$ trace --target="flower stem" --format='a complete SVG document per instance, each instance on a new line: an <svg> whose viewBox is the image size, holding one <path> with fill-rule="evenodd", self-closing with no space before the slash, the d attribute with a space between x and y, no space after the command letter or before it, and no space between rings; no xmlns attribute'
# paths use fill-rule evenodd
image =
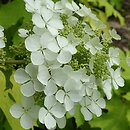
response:
<svg viewBox="0 0 130 130"><path fill-rule="evenodd" d="M27 61L23 60L9 60L5 61L0 61L0 64L23 64Z"/></svg>

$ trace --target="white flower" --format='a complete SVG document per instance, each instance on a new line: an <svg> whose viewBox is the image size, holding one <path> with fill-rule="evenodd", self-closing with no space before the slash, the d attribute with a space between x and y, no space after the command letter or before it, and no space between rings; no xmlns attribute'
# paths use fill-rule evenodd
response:
<svg viewBox="0 0 130 130"><path fill-rule="evenodd" d="M81 81L85 80L84 73L85 71L84 70L74 71L73 70L71 67L72 66L66 65L62 68L60 68L56 70L53 70L52 75L53 79L54 79L56 84L59 86L64 86L66 83L66 85L68 84L68 89L72 88L70 89L80 90L82 86ZM71 84L72 81L75 85ZM69 86L70 84L72 86L70 87Z"/></svg>
<svg viewBox="0 0 130 130"><path fill-rule="evenodd" d="M63 29L64 27L61 20L60 21L60 17L56 14L54 13L50 10L45 7L43 7L41 11L41 15L36 13L33 15L32 20L35 25L40 28L44 28L47 27L47 28L51 33L52 35L57 36L58 34L58 29Z"/></svg>
<svg viewBox="0 0 130 130"><path fill-rule="evenodd" d="M59 89L56 94L56 98L59 102L64 104L66 111L71 111L69 110L73 109L74 105L75 102L79 102L82 98L82 92L81 94L82 84L80 80L82 79L82 75L80 71L75 71L71 70L71 68L67 66L66 66L62 69L62 73L60 74L64 73L64 77L65 77L63 82L65 83L63 84L61 83L60 91ZM56 82L58 79L56 80L55 78Z"/></svg>
<svg viewBox="0 0 130 130"><path fill-rule="evenodd" d="M76 38L73 33L69 33L67 37L68 42L74 46L74 47L80 44L81 42L80 38Z"/></svg>
<svg viewBox="0 0 130 130"><path fill-rule="evenodd" d="M87 80L83 85L84 89L83 90L83 95L86 95L91 96L93 92L94 88L96 91L97 89L96 79L94 75L90 75L88 78L88 82Z"/></svg>
<svg viewBox="0 0 130 130"><path fill-rule="evenodd" d="M48 66L42 65L41 64L38 68L38 73L37 77L40 82L44 85L47 85L48 81L51 77L49 70L50 69L46 67Z"/></svg>
<svg viewBox="0 0 130 130"><path fill-rule="evenodd" d="M26 4L25 5L26 10L29 12L34 13L35 12L40 13L41 11L42 6L45 5L45 2L42 2L42 0L24 0Z"/></svg>
<svg viewBox="0 0 130 130"><path fill-rule="evenodd" d="M29 129L33 126L34 120L38 118L38 114L40 107L36 105L35 106L35 102L33 98L34 97L28 97L30 98L24 97L22 97L21 104L15 104L10 108L10 112L13 117L16 118L20 118L20 122L21 126L25 129Z"/></svg>
<svg viewBox="0 0 130 130"><path fill-rule="evenodd" d="M110 61L109 62L110 66L115 65L113 64L118 65L119 65L120 61L119 53L119 49L117 48L110 47L109 49L109 53Z"/></svg>
<svg viewBox="0 0 130 130"><path fill-rule="evenodd" d="M97 21L99 20L96 16L96 15L91 12L91 9L86 7L85 5L80 4L78 5L82 8L80 9L76 12L79 16L83 17L88 16L93 19Z"/></svg>
<svg viewBox="0 0 130 130"><path fill-rule="evenodd" d="M59 102L64 104L66 111L69 111L73 109L74 105L74 103L79 102L82 98L81 92L78 90L71 90L71 89L71 85L70 86L69 84L70 90L68 89L66 89L66 85L65 83L64 90L62 90L62 89L57 91L56 96L56 98ZM73 82L70 83L73 83L72 86L73 85L75 84Z"/></svg>
<svg viewBox="0 0 130 130"><path fill-rule="evenodd" d="M72 26L76 25L77 21L78 23L78 18L74 16L70 16L67 20L68 24Z"/></svg>
<svg viewBox="0 0 130 130"><path fill-rule="evenodd" d="M41 65L46 61L44 60L48 60L50 61L55 60L57 56L57 54L53 52L48 50L47 47L49 43L51 43L55 42L55 39L54 38L49 32L45 31L42 35L41 37L37 35L34 35L34 34L30 36L27 39L26 37L25 44L26 49L32 52L31 55L31 60L34 65Z"/></svg>
<svg viewBox="0 0 130 130"><path fill-rule="evenodd" d="M3 33L4 29L0 24L0 48L4 48L5 47L4 36L4 31Z"/></svg>
<svg viewBox="0 0 130 130"><path fill-rule="evenodd" d="M65 64L69 62L71 60L73 53L74 55L77 51L75 47L73 45L69 44L68 40L64 37L63 36L59 36L58 34L57 39L57 43L54 43L54 42L48 46L50 50L56 53L59 51L60 51L60 52L57 57L58 62L62 63L60 64Z"/></svg>
<svg viewBox="0 0 130 130"><path fill-rule="evenodd" d="M85 27L84 28L85 32L91 36L93 36L95 33L94 32L89 25L85 23Z"/></svg>
<svg viewBox="0 0 130 130"><path fill-rule="evenodd" d="M34 65L30 63L30 64L27 65L25 69L25 70L21 68L17 70L16 71L14 75L14 78L16 82L22 84L21 87L21 91L24 96L28 97L32 96L35 92L36 91L40 92L44 90L44 86L37 80L37 75L38 71L37 73L38 69L36 65L35 67Z"/></svg>
<svg viewBox="0 0 130 130"><path fill-rule="evenodd" d="M68 2L65 4L67 8L71 10L72 11L77 12L79 9L79 7L73 0L72 3Z"/></svg>
<svg viewBox="0 0 130 130"><path fill-rule="evenodd" d="M57 36L58 45L59 45L61 50L57 58L58 61L63 64L67 63L71 60L73 53L74 55L77 51L76 48L72 45L68 43L68 41L65 37L59 36Z"/></svg>
<svg viewBox="0 0 130 130"><path fill-rule="evenodd" d="M102 112L101 108L105 108L106 104L104 99L102 98L100 98L100 94L97 90L93 90L93 92L90 98L90 96L85 96L80 103L81 105L81 112L83 115L86 121L87 120L91 120L92 118L92 116L91 111L94 115L95 113L97 117L101 116Z"/></svg>
<svg viewBox="0 0 130 130"><path fill-rule="evenodd" d="M81 103L80 101L81 109L80 110L82 114L83 115L85 120L88 121L92 119L92 113L91 112L87 107L91 105L91 101L86 95L84 98L83 96Z"/></svg>
<svg viewBox="0 0 130 130"><path fill-rule="evenodd" d="M88 42L83 46L87 49L89 49L92 54L93 55L94 55L98 52L97 51L101 50L103 46L102 45L100 42L100 41L99 37L95 37L91 39L90 38L89 42Z"/></svg>
<svg viewBox="0 0 130 130"><path fill-rule="evenodd" d="M113 30L109 30L109 32L112 38L116 40L121 40L121 39L120 35L118 35L115 29L111 29Z"/></svg>
<svg viewBox="0 0 130 130"><path fill-rule="evenodd" d="M70 16L72 14L68 8L66 8L66 3L69 1L67 0L61 0L56 2L53 10L56 12L63 14L69 15Z"/></svg>
<svg viewBox="0 0 130 130"><path fill-rule="evenodd" d="M39 112L39 121L47 127L47 129L52 129L56 127L56 120L57 122L59 118L59 120L62 119L63 121L57 123L61 123L60 124L58 125L62 127L63 126L64 128L66 121L65 123L64 116L66 111L65 110L63 106L63 105L56 101L55 97L54 96L54 95L50 96L46 96L45 99L44 103L45 107L42 107Z"/></svg>
<svg viewBox="0 0 130 130"><path fill-rule="evenodd" d="M28 37L29 31L25 29L20 29L18 30L19 34L18 35L23 38L24 38Z"/></svg>
<svg viewBox="0 0 130 130"><path fill-rule="evenodd" d="M124 80L121 76L121 73L120 68L118 68L114 71L111 67L109 70L111 75L112 83L115 89L118 89L119 86L122 87L124 86Z"/></svg>

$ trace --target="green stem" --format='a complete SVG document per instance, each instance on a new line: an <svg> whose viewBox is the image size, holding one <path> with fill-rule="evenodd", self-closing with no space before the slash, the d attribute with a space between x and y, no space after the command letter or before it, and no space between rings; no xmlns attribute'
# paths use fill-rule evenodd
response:
<svg viewBox="0 0 130 130"><path fill-rule="evenodd" d="M5 61L0 61L0 64L24 64L25 62L25 60L9 60Z"/></svg>

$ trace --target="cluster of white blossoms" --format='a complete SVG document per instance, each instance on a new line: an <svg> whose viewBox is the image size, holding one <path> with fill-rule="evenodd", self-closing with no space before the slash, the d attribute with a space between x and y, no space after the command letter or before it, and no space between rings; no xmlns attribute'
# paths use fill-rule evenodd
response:
<svg viewBox="0 0 130 130"><path fill-rule="evenodd" d="M4 31L3 33L4 29L0 24L0 48L4 48L5 47L4 36Z"/></svg>
<svg viewBox="0 0 130 130"><path fill-rule="evenodd" d="M105 108L105 101L103 98L106 94L107 99L111 99L112 95L112 87L116 88L124 86L124 81L121 75L121 71L119 66L120 62L119 53L119 49L112 47L112 38L116 40L120 40L120 36L116 33L115 29L105 33L102 31L104 27L103 23L91 12L91 10L84 5L81 4L77 5L73 0L71 3L67 0L61 0L57 2L53 2L52 0L25 0L26 10L32 14L33 30L19 29L19 36L25 38L25 45L26 49L30 52L30 56L31 62L24 68L26 69L21 68L17 70L14 76L16 82L21 83L21 91L23 95L21 104L15 104L11 107L10 111L13 117L20 118L21 125L24 129L28 129L32 127L34 120L38 119L41 123L45 125L47 129L51 130L56 128L57 125L60 128L64 128L66 124L66 112L74 116L77 105L80 105L80 111L84 117L85 120L88 121L92 119L95 114L98 118L102 113L102 109ZM88 18L95 21L95 28L93 28L84 20ZM104 91L104 95L100 95L102 91Z"/></svg>

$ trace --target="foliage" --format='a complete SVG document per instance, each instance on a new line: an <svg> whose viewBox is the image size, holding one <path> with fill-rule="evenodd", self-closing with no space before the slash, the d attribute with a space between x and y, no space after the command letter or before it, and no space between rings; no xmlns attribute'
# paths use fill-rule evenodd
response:
<svg viewBox="0 0 130 130"><path fill-rule="evenodd" d="M120 12L115 9L114 6L116 6L116 8L120 9L121 3L121 1L119 0L111 0L109 4L109 1L107 0L80 0L80 2L82 2L88 6L90 6L100 19L106 23L107 23L109 17L114 16L114 17L119 19L121 25L124 25L125 23L123 16L120 14ZM103 10L104 8L104 12Z"/></svg>

